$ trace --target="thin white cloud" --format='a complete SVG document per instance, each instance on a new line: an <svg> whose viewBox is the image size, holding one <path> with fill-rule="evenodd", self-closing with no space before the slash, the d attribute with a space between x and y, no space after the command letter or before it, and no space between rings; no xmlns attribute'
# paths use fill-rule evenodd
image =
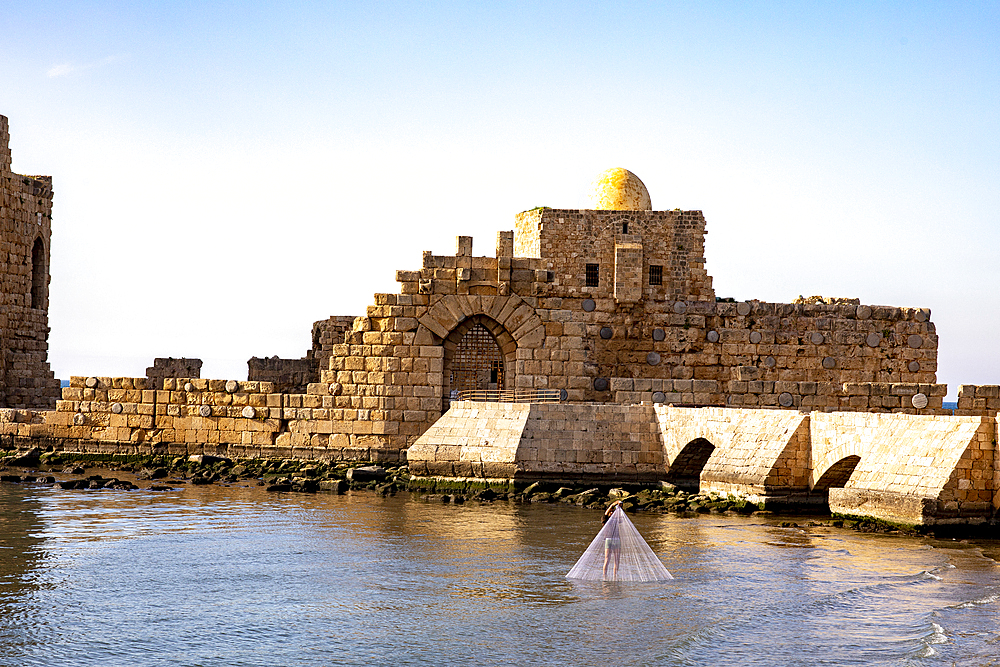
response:
<svg viewBox="0 0 1000 667"><path fill-rule="evenodd" d="M124 59L124 55L119 54L110 56L94 62L82 64L77 64L70 62L61 63L53 66L47 70L47 76L51 78L65 76L78 72L103 66Z"/></svg>

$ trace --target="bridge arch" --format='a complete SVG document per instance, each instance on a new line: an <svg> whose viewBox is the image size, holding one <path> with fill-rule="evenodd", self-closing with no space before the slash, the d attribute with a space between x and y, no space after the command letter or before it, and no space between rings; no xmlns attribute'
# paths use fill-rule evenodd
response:
<svg viewBox="0 0 1000 667"><path fill-rule="evenodd" d="M844 457L831 465L818 477L813 486L813 491L828 492L830 488L844 488L849 480L855 469L862 459L859 455L853 454Z"/></svg>
<svg viewBox="0 0 1000 667"><path fill-rule="evenodd" d="M697 492L700 486L700 478L702 472L716 448L707 438L697 437L686 444L677 454L670 463L669 469L666 476L667 481L684 490Z"/></svg>

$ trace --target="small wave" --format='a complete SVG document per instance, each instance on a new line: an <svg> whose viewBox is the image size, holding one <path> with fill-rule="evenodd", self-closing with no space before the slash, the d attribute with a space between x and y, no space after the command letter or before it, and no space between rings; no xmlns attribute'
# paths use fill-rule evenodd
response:
<svg viewBox="0 0 1000 667"><path fill-rule="evenodd" d="M967 609L996 603L996 602L1000 601L1000 594L997 594L969 601L956 605L950 606L951 609Z"/></svg>
<svg viewBox="0 0 1000 667"><path fill-rule="evenodd" d="M929 645L946 643L948 639L943 627L937 623L931 622L933 632L926 639Z"/></svg>
<svg viewBox="0 0 1000 667"><path fill-rule="evenodd" d="M924 579L930 579L938 581L942 581L942 577L939 576L929 571L924 570L920 572L918 576Z"/></svg>

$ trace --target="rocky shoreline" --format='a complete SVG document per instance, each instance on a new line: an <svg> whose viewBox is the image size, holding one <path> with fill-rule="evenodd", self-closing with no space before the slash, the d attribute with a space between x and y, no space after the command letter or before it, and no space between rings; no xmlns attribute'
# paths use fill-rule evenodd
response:
<svg viewBox="0 0 1000 667"><path fill-rule="evenodd" d="M264 487L268 493L341 493L366 490L384 496L407 492L424 501L458 504L469 502L552 503L570 504L602 511L612 502L621 501L626 511L664 513L681 518L707 514L780 518L779 514L744 500L710 494L690 493L662 481L658 486L614 487L610 486L572 487L537 481L520 488L514 482L499 486L411 476L406 465L385 467L367 462L330 462L275 459L234 460L206 455L182 457L154 456L133 456L44 452L36 449L25 452L0 452L0 483L53 485L70 490L169 491L186 485L233 484L240 483ZM902 526L872 519L818 515L805 525L850 528L861 532L934 536L941 528ZM123 472L148 485L141 486L128 480L86 473L94 469ZM782 520L777 526L798 527L797 523Z"/></svg>

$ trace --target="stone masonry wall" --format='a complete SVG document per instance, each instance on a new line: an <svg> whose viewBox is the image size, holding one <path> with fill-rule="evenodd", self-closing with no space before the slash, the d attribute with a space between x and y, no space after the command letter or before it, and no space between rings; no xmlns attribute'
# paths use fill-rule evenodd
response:
<svg viewBox="0 0 1000 667"><path fill-rule="evenodd" d="M374 429L389 447L406 448L447 409L450 394L451 354L469 321L481 322L495 338L503 360L504 389L565 389L570 401L641 402L662 391L664 401L726 406L939 412L944 386L935 385L938 341L928 310L839 303L716 302L704 265L704 220L700 212L623 212L541 209L517 215L515 231L498 233L495 257L474 257L471 237L458 237L455 256L438 256L425 251L421 270L397 272L399 294L377 294L365 316L355 319L341 344L334 344L328 361L310 395L333 393L356 409L368 410ZM601 264L597 287L586 286L586 263ZM662 266L662 285L654 285L649 266Z"/></svg>
<svg viewBox="0 0 1000 667"><path fill-rule="evenodd" d="M0 410L0 436L7 445L54 445L67 451L122 453L212 454L233 457L281 457L393 461L401 459L399 448L386 449L382 440L374 436L369 411L343 408L340 397L279 393L272 383L191 378L149 379L145 378L73 377L54 411Z"/></svg>
<svg viewBox="0 0 1000 667"><path fill-rule="evenodd" d="M49 266L53 191L51 176L24 176L12 172L7 118L0 115L0 296L0 404L9 407L52 407L59 395L59 381L54 378L47 361L48 339Z"/></svg>
<svg viewBox="0 0 1000 667"><path fill-rule="evenodd" d="M306 393L308 385L320 381L320 370L328 368L329 358L333 353L333 346L344 342L346 333L350 331L356 318L352 316L332 316L326 319L314 323L312 333L312 348L308 350L305 357L298 359L285 359L275 356L268 358L253 357L248 362L248 380L274 383L279 392L297 394ZM174 376L179 378L185 374L179 373Z"/></svg>
<svg viewBox="0 0 1000 667"><path fill-rule="evenodd" d="M554 272L553 283L559 293L568 296L612 297L620 282L615 278L616 248L625 248L639 255L639 280L633 287L643 298L658 301L715 301L710 278L705 270L704 247L705 221L701 211L626 211L580 210L541 208L517 214L515 221L514 252L516 256L542 259L545 263L538 268ZM587 286L585 278L587 264L598 264L599 280L597 286ZM648 279L650 265L662 266L661 285L652 285Z"/></svg>
<svg viewBox="0 0 1000 667"><path fill-rule="evenodd" d="M657 404L700 406L721 405L721 393L729 406L776 408L790 408L813 411L902 412L912 414L951 414L950 410L943 409L942 402L947 393L947 385L907 383L845 383L840 385L828 382L759 381L720 383L713 380L672 380L613 378L610 384L614 402L628 403L651 402Z"/></svg>
<svg viewBox="0 0 1000 667"><path fill-rule="evenodd" d="M313 359L308 357L300 359L284 359L276 357L262 358L252 357L248 362L248 380L273 383L277 391L281 393L305 393L307 386L317 381L319 376L319 370L317 362Z"/></svg>
<svg viewBox="0 0 1000 667"><path fill-rule="evenodd" d="M203 363L201 359L189 358L155 358L153 366L146 368L146 378L158 381L161 385L164 378L199 378Z"/></svg>

